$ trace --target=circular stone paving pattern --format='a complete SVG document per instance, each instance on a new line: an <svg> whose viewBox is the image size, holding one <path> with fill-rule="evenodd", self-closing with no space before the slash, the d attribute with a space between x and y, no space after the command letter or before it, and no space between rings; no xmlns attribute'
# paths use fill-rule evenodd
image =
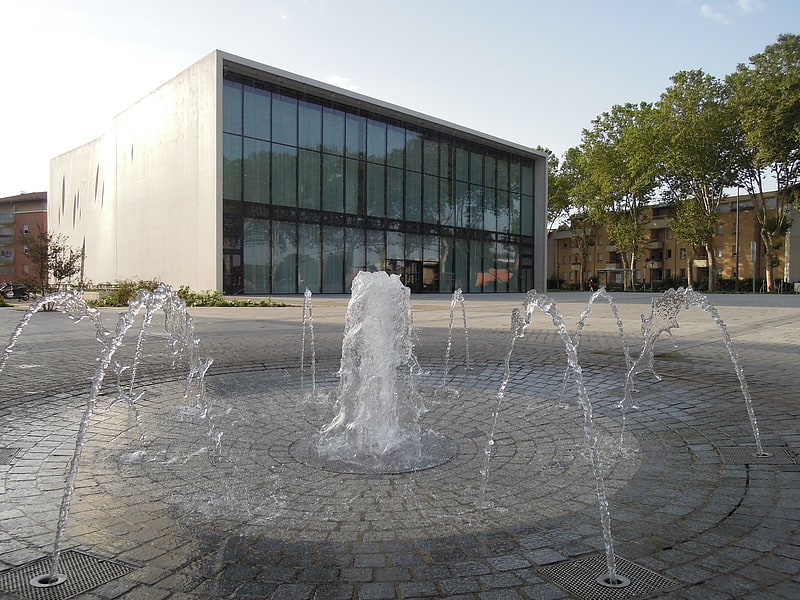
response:
<svg viewBox="0 0 800 600"><path fill-rule="evenodd" d="M422 378L420 387L428 409L419 422L423 430L452 441L452 458L430 469L396 474L341 473L296 460L290 450L294 444L311 436L333 417L336 378L318 368L315 386L306 372L302 385L296 372L273 370L206 377L211 419L201 419L177 383L149 387L137 403L138 422L121 402L99 415L89 432L85 454L88 470L110 472L95 476L107 499L120 493L120 480L135 503L162 503L191 526L266 535L275 539L313 541L358 541L365 536L404 539L503 529L597 506L596 483L587 455L582 411L573 403L558 400L563 371L541 372L533 379L524 367L514 373L497 415L487 477L486 449L498 405L495 394L504 369L500 364L479 367L444 380L442 372L431 371ZM639 465L637 440L626 433L621 449L619 423L600 417L597 421L607 494L611 496L635 475Z"/></svg>

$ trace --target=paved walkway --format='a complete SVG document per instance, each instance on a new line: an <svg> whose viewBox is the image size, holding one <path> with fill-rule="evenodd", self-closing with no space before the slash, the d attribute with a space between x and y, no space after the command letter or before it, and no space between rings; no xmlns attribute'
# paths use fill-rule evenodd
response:
<svg viewBox="0 0 800 600"><path fill-rule="evenodd" d="M636 409L623 416L614 404L621 398L625 365L617 322L607 303L597 301L577 347L583 379L593 404L618 573L632 580L627 588L607 588L595 582L607 572L596 484L586 450L583 418L572 383L562 395L566 353L549 317L539 312L512 354L506 395L499 406L495 398L504 373L512 309L521 306L524 295L465 296L468 337L457 309L449 357L450 296L413 296L426 409L420 424L452 440L459 450L453 459L430 470L382 475L340 473L300 462L291 451L332 418L347 297L313 297L314 344L308 332L302 348L302 297L289 297L280 309L191 309L201 353L215 359L205 381L210 417L201 419L192 391L184 398L185 364L173 367L166 336L154 327L142 344L141 361L131 388L127 366L138 344L134 327L115 357L121 383L132 404L119 396L113 361L85 439L60 562L69 579L62 587L39 589L14 583L51 555L66 473L101 348L89 323L73 323L60 314L37 314L26 327L0 378L0 598L65 598L67 586L90 580L82 598L214 598L337 599L451 598L487 599L578 598L795 598L800 596L800 471L797 466L800 375L800 296L724 295L711 297L731 336L752 397L762 444L773 456L756 458L754 436L738 378L719 330L707 313L695 308L678 314L679 328L656 346L655 367L661 382L643 373L637 380ZM642 313L649 313L650 294L617 294L614 299L635 357ZM588 293L553 294L570 332L587 306ZM18 307L0 310L0 339L10 335L25 311ZM105 326L113 328L120 310L102 310ZM492 429L494 442L486 478L485 448Z"/></svg>

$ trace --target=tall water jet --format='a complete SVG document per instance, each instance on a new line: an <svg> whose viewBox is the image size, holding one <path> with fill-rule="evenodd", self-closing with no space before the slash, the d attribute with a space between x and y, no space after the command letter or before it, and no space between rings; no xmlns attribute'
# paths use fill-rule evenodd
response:
<svg viewBox="0 0 800 600"><path fill-rule="evenodd" d="M588 446L587 453L590 460L595 480L597 497L605 548L607 573L597 577L597 582L606 587L618 588L627 586L631 582L626 578L617 574L609 507L603 474L603 462L599 447L599 436L594 422L592 405L584 384L582 370L579 364L575 344L554 301L547 296L531 290L527 295L524 305L524 317L517 308L512 312L512 334L506 359L504 376L496 396L497 405L489 438L486 445L484 468L481 473L482 477L481 495L484 494L488 482L490 458L494 441L494 432L500 407L504 398L510 376L510 363L516 339L524 337L525 330L530 324L533 313L538 309L550 316L557 333L565 347L567 361L577 388L578 401L583 413L583 427Z"/></svg>
<svg viewBox="0 0 800 600"><path fill-rule="evenodd" d="M447 390L447 379L449 372L449 363L452 351L454 326L455 321L456 307L460 305L462 315L465 345L465 370L471 370L469 343L469 331L468 329L466 307L462 291L459 287L452 295L450 305L450 311L448 333L443 373L442 390ZM455 392L455 390L449 390L448 391Z"/></svg>
<svg viewBox="0 0 800 600"><path fill-rule="evenodd" d="M300 368L301 380L301 388L304 387L305 363L306 339L307 330L310 348L311 356L311 362L312 394L316 392L316 355L314 329L312 297L312 292L307 288L304 294L302 325L302 336Z"/></svg>
<svg viewBox="0 0 800 600"><path fill-rule="evenodd" d="M416 336L409 288L403 285L399 277L382 272L361 271L353 280L351 296L346 313L340 367L337 373L340 382L335 394L336 416L315 435L292 445L292 454L299 460L334 470L349 472L404 472L429 468L447 461L455 454L455 446L449 439L432 432L423 432L418 422L426 408L418 389L419 366L414 350Z"/></svg>
<svg viewBox="0 0 800 600"><path fill-rule="evenodd" d="M648 317L642 316L642 348L639 355L629 366L624 384L624 396L617 405L624 411L628 408L636 408L632 395L635 390L634 376L646 370L650 371L657 380L661 380L654 367L654 355L655 343L661 334L665 333L673 339L672 329L679 328L677 320L678 313L683 309L699 307L710 316L720 331L738 379L756 444L756 456L765 457L771 455L763 450L756 416L752 400L743 370L739 363L737 354L725 324L716 308L709 302L707 296L697 292L690 287L682 288L668 290L661 296L653 299L651 303L651 312Z"/></svg>

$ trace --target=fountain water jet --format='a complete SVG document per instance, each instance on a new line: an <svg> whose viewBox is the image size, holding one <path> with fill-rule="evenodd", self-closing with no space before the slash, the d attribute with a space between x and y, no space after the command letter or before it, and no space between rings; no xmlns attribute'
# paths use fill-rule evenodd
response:
<svg viewBox="0 0 800 600"><path fill-rule="evenodd" d="M154 313L164 311L164 328L169 337L169 343L175 366L180 358L188 356L189 370L184 386L184 398L188 398L194 381L196 385L195 408L202 418L208 418L209 424L208 434L218 447L223 433L215 431L210 418L203 380L212 363L211 359L201 360L198 353L199 340L195 338L192 320L186 311L185 304L169 286L163 284L152 291L143 290L135 299L130 301L128 310L120 316L114 331L109 331L103 326L99 311L89 306L79 291L60 292L47 296L32 304L12 334L0 361L0 374L5 366L20 336L35 314L48 305L54 305L76 323L89 318L95 324L97 340L104 344L92 380L91 388L77 432L74 451L68 466L48 573L34 577L31 581L32 587L53 587L67 581L67 575L58 572L60 556L81 456L90 422L95 410L106 373L127 332L135 325L138 315L143 312L132 365L124 367L116 366L118 387L116 400L125 399L134 410L133 388L140 359L146 330L151 326ZM130 381L127 392L122 390L120 374L130 369Z"/></svg>
<svg viewBox="0 0 800 600"><path fill-rule="evenodd" d="M607 573L597 577L597 582L602 586L616 588L628 586L630 582L617 574L609 507L603 474L603 463L599 448L599 436L594 423L592 405L583 381L583 374L578 360L575 342L568 332L562 316L553 300L547 296L532 290L527 295L524 305L525 313L523 317L518 308L512 312L512 336L506 356L504 376L496 396L497 405L485 451L485 459L482 471L481 496L482 502L488 483L490 458L494 444L494 436L498 415L510 377L510 363L516 339L524 337L525 330L530 324L533 313L538 309L550 316L557 333L564 344L569 368L576 384L579 404L583 412L583 426L588 448L588 453L596 483L596 492L605 547Z"/></svg>
<svg viewBox="0 0 800 600"><path fill-rule="evenodd" d="M725 324L716 308L709 302L707 296L697 292L690 287L681 288L664 291L662 296L654 298L651 303L651 312L648 317L642 316L642 334L643 344L639 356L629 365L625 379L624 394L618 405L623 410L623 423L625 411L629 408L636 408L631 395L635 390L634 376L646 370L650 371L657 380L661 380L654 367L654 354L655 344L660 334L665 333L673 339L672 329L678 328L677 315L683 309L699 307L710 316L722 334L724 344L729 354L739 382L756 444L756 457L767 457L771 454L764 451L752 400L743 370L739 363L737 354Z"/></svg>
<svg viewBox="0 0 800 600"><path fill-rule="evenodd" d="M293 444L291 452L299 460L334 470L372 473L405 472L430 468L450 460L456 451L455 444L447 438L430 431L422 432L418 420L427 409L416 384L421 370L413 350L416 333L413 323L413 308L410 301L410 289L403 285L399 277L382 272L361 271L353 280L351 297L346 314L340 368L337 374L340 384L336 393L336 416L314 436Z"/></svg>

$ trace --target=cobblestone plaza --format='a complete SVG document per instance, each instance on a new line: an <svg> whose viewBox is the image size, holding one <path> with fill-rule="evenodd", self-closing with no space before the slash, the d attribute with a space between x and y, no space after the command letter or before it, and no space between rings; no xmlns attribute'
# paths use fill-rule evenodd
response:
<svg viewBox="0 0 800 600"><path fill-rule="evenodd" d="M566 364L564 348L548 316L539 312L513 352L508 390L499 408L487 481L481 475L509 343L511 311L522 306L524 294L466 296L469 362L459 307L447 361L450 295L412 296L426 409L419 424L452 439L458 450L450 461L428 470L396 474L339 473L297 461L290 449L332 418L347 296L313 297L313 347L308 329L303 337L303 297L284 297L285 308L190 308L202 355L215 359L204 382L212 419L200 419L184 395L185 370L171 361L157 318L144 343L141 364L129 394L136 402L119 401L113 364L89 426L63 545L65 553L121 568L75 594L13 586L13 574L50 556L66 472L101 349L91 325L52 312L34 315L0 377L0 596L4 598L198 598L352 599L437 598L501 599L654 597L665 598L796 598L800 592L800 470L797 465L800 295L722 295L709 297L727 325L752 395L762 442L770 458L755 457L754 435L736 375L720 332L708 314L696 308L679 313L677 330L656 345L655 364L661 382L644 373L637 378L636 409L622 416L615 404L621 397L626 369L617 323L606 303L595 303L577 350L600 436L618 570L633 582L628 588L603 588L594 581L602 573L604 542L580 409L571 384L561 393ZM650 294L618 294L615 298L632 353L638 352L640 315L650 312ZM587 306L588 293L553 294L570 332ZM21 306L0 311L0 335L6 340L25 312ZM137 345L133 329L117 355L123 366ZM103 322L112 329L121 309L102 309Z"/></svg>

